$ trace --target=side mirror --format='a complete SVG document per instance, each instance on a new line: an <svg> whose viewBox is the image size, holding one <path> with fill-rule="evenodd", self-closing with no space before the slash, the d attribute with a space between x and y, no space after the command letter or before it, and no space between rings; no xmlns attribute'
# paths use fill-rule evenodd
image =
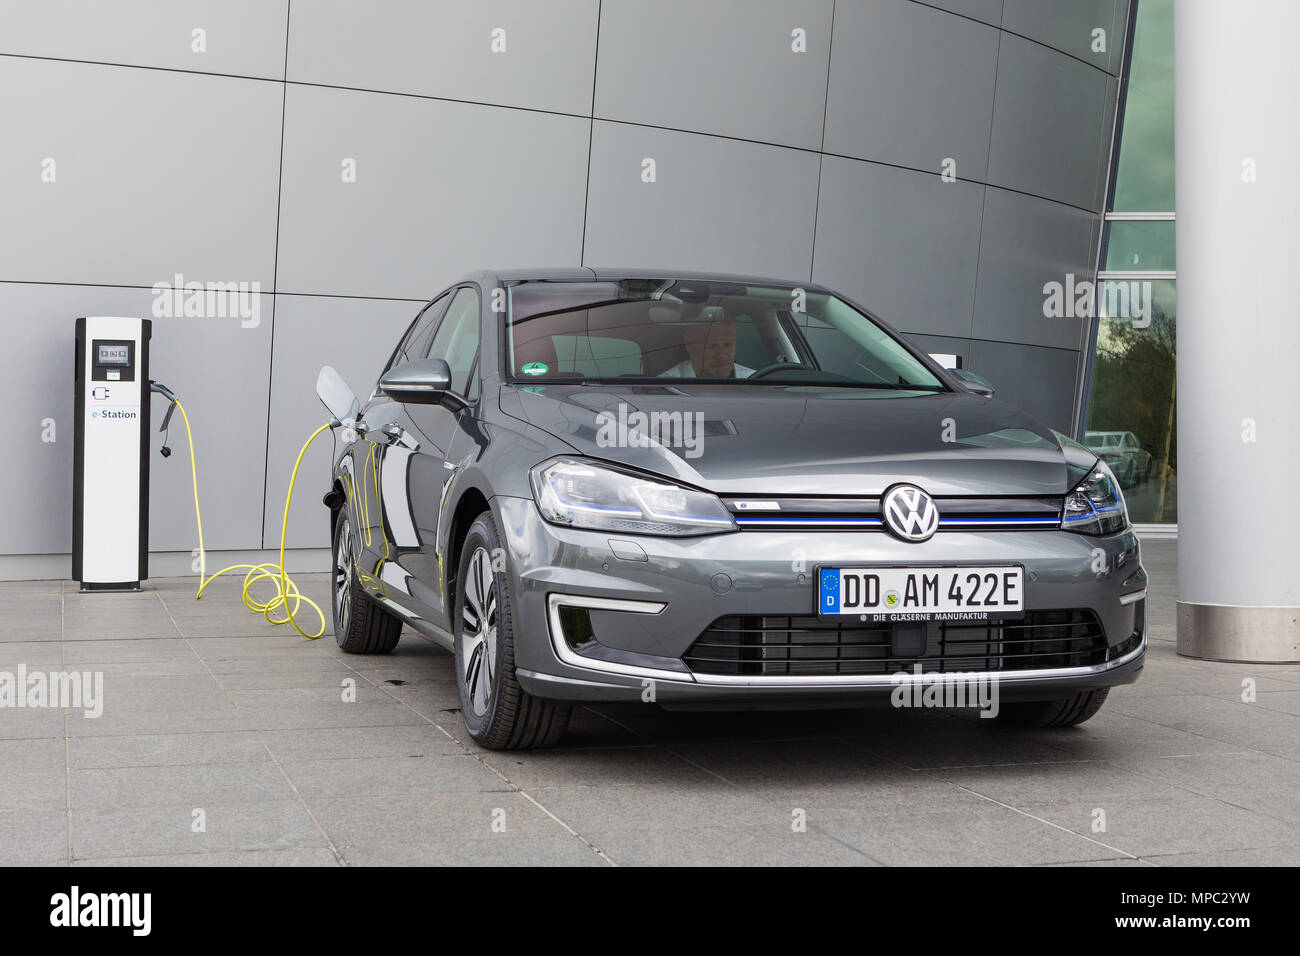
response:
<svg viewBox="0 0 1300 956"><path fill-rule="evenodd" d="M336 370L329 366L323 366L318 375L316 390L319 398L334 418L340 421L354 421L359 409L359 400Z"/></svg>
<svg viewBox="0 0 1300 956"><path fill-rule="evenodd" d="M991 398L995 395L994 386L981 376L966 369L951 369L952 374L959 379L968 390L975 394Z"/></svg>
<svg viewBox="0 0 1300 956"><path fill-rule="evenodd" d="M421 359L393 368L380 379L379 390L396 402L410 404L439 404L449 394L451 386L451 373L447 362L442 359Z"/></svg>

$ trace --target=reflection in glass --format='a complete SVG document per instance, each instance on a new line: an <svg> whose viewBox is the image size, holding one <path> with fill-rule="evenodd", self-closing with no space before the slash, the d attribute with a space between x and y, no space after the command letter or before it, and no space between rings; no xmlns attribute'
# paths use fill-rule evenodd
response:
<svg viewBox="0 0 1300 956"><path fill-rule="evenodd" d="M1175 334L1176 326L1175 283L1171 280L1155 280L1143 285L1149 290L1150 324L1143 329L1144 320L1101 314L1084 444L1103 457L1122 485L1132 521L1139 523L1168 523L1176 521L1177 465L1175 404Z"/></svg>
<svg viewBox="0 0 1300 956"><path fill-rule="evenodd" d="M1108 225L1108 236L1104 269L1112 271L1171 271L1175 269L1175 223L1171 221L1110 221Z"/></svg>
<svg viewBox="0 0 1300 956"><path fill-rule="evenodd" d="M1172 272L1175 268L1175 224L1168 220L1120 220L1107 221L1104 272L1097 303L1099 318L1084 443L1104 459L1123 487L1131 519L1137 523L1172 523L1177 521L1177 460L1175 403L1176 310L1174 280L1125 279L1125 272ZM1173 0L1140 0L1137 6L1116 165L1109 208L1114 213L1174 213Z"/></svg>
<svg viewBox="0 0 1300 956"><path fill-rule="evenodd" d="M1174 171L1173 0L1140 0L1136 14L1132 56L1119 144L1119 154L1111 209L1124 211L1174 211Z"/></svg>

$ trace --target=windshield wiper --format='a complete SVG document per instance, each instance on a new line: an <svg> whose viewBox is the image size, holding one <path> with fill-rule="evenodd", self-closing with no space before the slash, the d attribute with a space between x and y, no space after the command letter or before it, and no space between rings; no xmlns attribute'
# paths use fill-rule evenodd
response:
<svg viewBox="0 0 1300 956"><path fill-rule="evenodd" d="M722 381L756 385L775 385L789 387L853 388L879 390L894 390L940 392L946 389L941 385L914 385L895 383L886 383L862 382L847 380L802 380L774 377L751 380L742 378L719 380L702 379L697 381L713 383Z"/></svg>

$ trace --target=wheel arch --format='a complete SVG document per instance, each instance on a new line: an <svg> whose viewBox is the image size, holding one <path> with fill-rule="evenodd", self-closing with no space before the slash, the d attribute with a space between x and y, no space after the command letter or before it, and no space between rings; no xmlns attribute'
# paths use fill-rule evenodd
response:
<svg viewBox="0 0 1300 956"><path fill-rule="evenodd" d="M460 567L461 553L465 539L472 524L484 511L492 511L491 499L484 489L472 483L465 488L457 500L450 520L447 524L447 537L443 547L444 582L447 616L450 625L454 615L457 585Z"/></svg>

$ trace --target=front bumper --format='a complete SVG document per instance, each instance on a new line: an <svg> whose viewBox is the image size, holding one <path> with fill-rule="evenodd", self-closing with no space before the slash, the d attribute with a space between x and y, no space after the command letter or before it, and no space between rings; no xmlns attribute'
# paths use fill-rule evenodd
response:
<svg viewBox="0 0 1300 956"><path fill-rule="evenodd" d="M1024 568L1025 611L1076 609L1095 613L1112 656L1095 665L1027 670L1011 668L993 671L1003 700L1045 699L1136 680L1146 651L1145 602L1146 574L1140 563L1138 539L1131 531L1099 538L1058 531L942 532L923 544L907 543L882 532L816 532L748 531L692 538L640 537L562 528L544 522L531 499L501 497L493 499L508 552L506 564L513 594L515 661L520 685L536 696L577 701L640 701L651 683L657 703L698 704L856 700L888 697L904 678L895 674L737 675L693 673L681 659L703 631L720 618L736 615L814 615L817 566L969 564L1021 564ZM564 607L581 606L596 638L575 648Z"/></svg>

